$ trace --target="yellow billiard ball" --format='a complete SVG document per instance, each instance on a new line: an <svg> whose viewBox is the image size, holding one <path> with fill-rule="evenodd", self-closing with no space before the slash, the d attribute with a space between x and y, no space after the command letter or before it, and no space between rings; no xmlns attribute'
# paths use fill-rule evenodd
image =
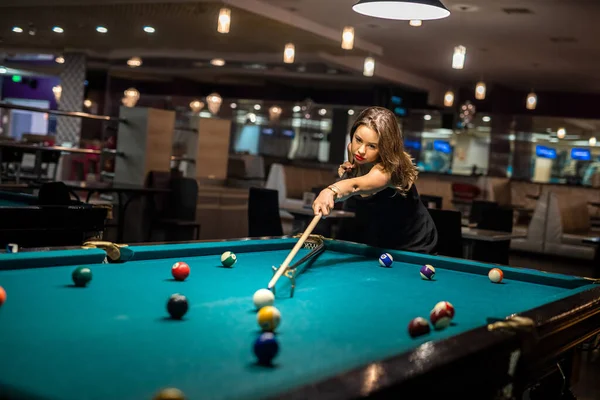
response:
<svg viewBox="0 0 600 400"><path fill-rule="evenodd" d="M275 330L279 324L281 319L281 315L279 311L276 307L272 306L264 306L258 311L257 316L257 321L262 330L266 332L271 332Z"/></svg>
<svg viewBox="0 0 600 400"><path fill-rule="evenodd" d="M165 388L167 389L163 389L156 394L153 398L153 400L185 400L185 397L182 391L176 388Z"/></svg>

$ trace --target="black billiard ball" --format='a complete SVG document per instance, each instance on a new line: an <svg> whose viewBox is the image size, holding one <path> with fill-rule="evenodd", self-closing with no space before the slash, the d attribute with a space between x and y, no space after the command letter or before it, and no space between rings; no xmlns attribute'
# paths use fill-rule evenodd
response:
<svg viewBox="0 0 600 400"><path fill-rule="evenodd" d="M92 272L90 268L86 267L77 267L72 273L72 279L75 285L79 287L83 287L85 286L91 281L92 277Z"/></svg>
<svg viewBox="0 0 600 400"><path fill-rule="evenodd" d="M181 319L187 312L189 307L188 302L186 297L180 294L173 294L169 299L167 305L167 309L172 318L177 319Z"/></svg>

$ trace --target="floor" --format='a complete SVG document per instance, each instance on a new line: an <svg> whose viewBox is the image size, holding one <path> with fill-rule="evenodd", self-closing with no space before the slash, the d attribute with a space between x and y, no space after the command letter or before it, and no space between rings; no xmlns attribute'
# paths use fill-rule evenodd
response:
<svg viewBox="0 0 600 400"><path fill-rule="evenodd" d="M511 266L532 268L545 271L566 274L582 276L593 276L594 268L600 268L600 266L596 267L590 263L567 259L560 259L520 253L512 253L510 259ZM585 346L582 354L578 379L573 388L573 393L578 400L600 400L600 348L597 346Z"/></svg>

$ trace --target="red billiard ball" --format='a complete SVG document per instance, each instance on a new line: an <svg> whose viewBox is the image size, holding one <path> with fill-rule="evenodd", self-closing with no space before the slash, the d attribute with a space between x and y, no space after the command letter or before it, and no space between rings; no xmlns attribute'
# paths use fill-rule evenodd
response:
<svg viewBox="0 0 600 400"><path fill-rule="evenodd" d="M183 281L188 277L190 273L190 269L189 265L184 262L176 262L172 267L171 271L174 278L179 281Z"/></svg>
<svg viewBox="0 0 600 400"><path fill-rule="evenodd" d="M443 307L439 307L433 309L430 314L430 320L433 325L436 329L443 329L449 326L452 319L452 312L447 308Z"/></svg>
<svg viewBox="0 0 600 400"><path fill-rule="evenodd" d="M421 336L430 332L430 326L428 322L425 318L420 317L416 317L409 322L408 328L409 334L413 337Z"/></svg>

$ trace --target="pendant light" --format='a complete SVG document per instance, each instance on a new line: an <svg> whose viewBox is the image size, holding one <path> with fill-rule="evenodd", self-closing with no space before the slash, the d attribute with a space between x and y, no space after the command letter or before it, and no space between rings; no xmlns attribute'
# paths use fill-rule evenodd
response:
<svg viewBox="0 0 600 400"><path fill-rule="evenodd" d="M446 92L444 96L444 106L447 107L451 107L454 103L454 93L450 90Z"/></svg>
<svg viewBox="0 0 600 400"><path fill-rule="evenodd" d="M484 82L481 81L476 84L475 93L475 98L478 100L484 100L486 96L486 86Z"/></svg>
<svg viewBox="0 0 600 400"><path fill-rule="evenodd" d="M295 47L293 43L289 43L285 45L283 59L284 63L290 64L294 63L295 57Z"/></svg>
<svg viewBox="0 0 600 400"><path fill-rule="evenodd" d="M354 45L354 39L355 35L354 32L354 28L350 26L348 26L343 29L342 38L342 43L341 45L342 49L348 50L352 50Z"/></svg>
<svg viewBox="0 0 600 400"><path fill-rule="evenodd" d="M375 62L374 58L370 57L366 57L368 58L365 58L363 70L363 75L367 77L372 77L374 74L375 66Z"/></svg>
<svg viewBox="0 0 600 400"><path fill-rule="evenodd" d="M452 61L452 68L455 69L463 69L464 67L465 60L466 54L466 47L459 45L454 48L454 51Z"/></svg>
<svg viewBox="0 0 600 400"><path fill-rule="evenodd" d="M536 109L537 103L537 96L533 91L529 93L526 100L526 107L528 110L532 110Z"/></svg>
<svg viewBox="0 0 600 400"><path fill-rule="evenodd" d="M444 18L450 16L450 11L444 6L440 0L360 0L353 6L353 10L358 13L368 16L387 19L402 20L431 20Z"/></svg>
<svg viewBox="0 0 600 400"><path fill-rule="evenodd" d="M229 33L230 29L231 19L231 10L227 8L222 8L219 13L217 28L217 32L225 34Z"/></svg>

